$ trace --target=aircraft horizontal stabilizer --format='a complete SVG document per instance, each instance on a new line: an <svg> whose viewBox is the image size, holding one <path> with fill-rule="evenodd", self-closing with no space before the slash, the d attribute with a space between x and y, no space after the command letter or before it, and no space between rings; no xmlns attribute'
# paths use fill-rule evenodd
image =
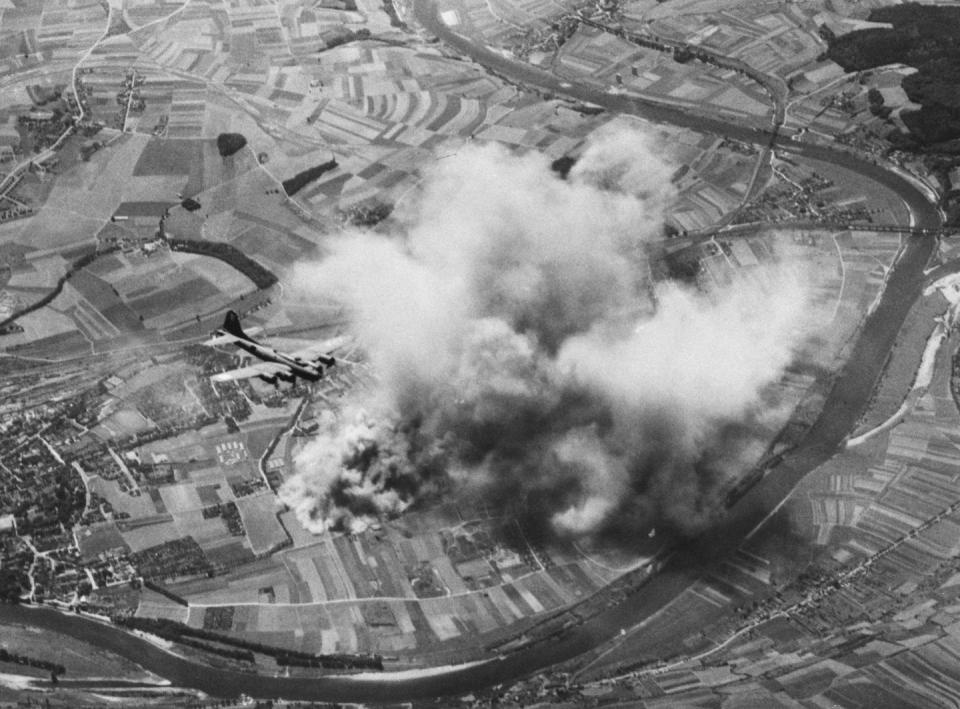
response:
<svg viewBox="0 0 960 709"><path fill-rule="evenodd" d="M238 336L220 331L209 339L200 344L210 347L235 343L239 338ZM254 326L248 329L245 334L249 336L258 335L264 328Z"/></svg>
<svg viewBox="0 0 960 709"><path fill-rule="evenodd" d="M200 344L204 346L212 347L221 345L234 343L238 338L232 335L226 334L216 335Z"/></svg>

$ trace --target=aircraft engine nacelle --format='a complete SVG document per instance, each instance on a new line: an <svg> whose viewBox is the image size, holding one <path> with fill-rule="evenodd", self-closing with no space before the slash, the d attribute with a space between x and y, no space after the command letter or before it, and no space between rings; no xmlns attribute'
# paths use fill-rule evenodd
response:
<svg viewBox="0 0 960 709"><path fill-rule="evenodd" d="M260 378L265 382L276 385L281 381L291 383L295 381L296 377L293 373L277 372L278 373L260 375Z"/></svg>

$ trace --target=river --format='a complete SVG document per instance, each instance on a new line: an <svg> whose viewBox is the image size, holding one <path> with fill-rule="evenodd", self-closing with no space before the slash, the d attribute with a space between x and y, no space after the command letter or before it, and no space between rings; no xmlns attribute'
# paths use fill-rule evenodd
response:
<svg viewBox="0 0 960 709"><path fill-rule="evenodd" d="M212 668L182 659L111 625L51 610L0 605L0 622L17 622L70 635L129 658L178 686L200 690L215 696L235 696L244 693L254 697L299 700L371 702L405 700L471 692L484 687L516 680L540 669L581 655L615 636L622 628L631 627L664 607L705 572L705 558L714 561L733 550L784 499L803 477L834 454L865 408L883 368L884 361L911 306L922 291L923 270L936 244L934 237L912 237L890 276L877 309L868 318L848 361L837 378L820 415L800 444L732 506L727 516L712 531L679 549L641 591L558 637L515 652L502 659L437 676L391 680L363 680L340 676L320 679L275 678ZM431 0L416 0L414 11L419 22L448 45L512 81L595 104L610 110L759 144L769 143L775 136L735 124L583 86L572 86L541 70L505 58L454 33L437 20ZM777 148L844 167L895 191L908 206L918 227L941 227L939 212L916 186L899 175L846 152L776 139ZM684 620L690 627L676 627L677 637L684 637L703 623L692 617ZM62 679L59 686L95 687L98 683Z"/></svg>

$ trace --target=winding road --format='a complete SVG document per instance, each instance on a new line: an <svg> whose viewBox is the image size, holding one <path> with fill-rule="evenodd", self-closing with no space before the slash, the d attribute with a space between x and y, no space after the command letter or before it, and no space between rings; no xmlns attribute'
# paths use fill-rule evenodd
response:
<svg viewBox="0 0 960 709"><path fill-rule="evenodd" d="M922 294L923 271L935 247L935 237L912 237L888 279L881 301L867 320L847 363L838 376L820 415L800 444L734 502L723 520L707 534L678 548L658 573L624 601L548 640L512 651L507 657L433 676L386 678L335 677L308 679L269 677L211 668L182 659L108 624L46 609L0 606L0 622L20 622L74 636L135 660L146 669L171 681L174 685L198 689L215 696L247 694L259 698L351 702L397 701L466 693L491 685L509 682L591 650L660 611L767 520L805 475L829 459L838 449L862 413L881 374L888 353L912 304ZM773 134L633 97L570 84L536 68L506 58L450 30L438 20L432 0L415 0L414 13L419 23L453 49L508 80L538 90L601 106L608 110L716 134L839 165L895 191L909 207L915 226L934 229L942 226L939 212L916 185L902 176L843 151L780 139ZM675 631L680 638L698 629L700 618L686 618ZM97 682L73 682L63 678L58 686L97 687Z"/></svg>

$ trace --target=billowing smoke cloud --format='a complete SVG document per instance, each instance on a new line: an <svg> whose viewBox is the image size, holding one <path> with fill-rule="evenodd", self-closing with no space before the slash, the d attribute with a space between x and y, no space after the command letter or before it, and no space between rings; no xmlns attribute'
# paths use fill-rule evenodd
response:
<svg viewBox="0 0 960 709"><path fill-rule="evenodd" d="M446 461L441 447L418 431L416 425L404 421L392 411L379 410L368 401L369 408L350 403L337 417L327 414L321 417L317 439L296 461L301 473L290 479L280 490L281 499L293 509L309 529L320 531L327 527L340 527L359 532L371 520L403 511L429 480L442 480Z"/></svg>
<svg viewBox="0 0 960 709"><path fill-rule="evenodd" d="M324 262L299 268L293 282L320 297L340 299L352 313L357 336L380 379L377 391L358 394L337 414L328 414L318 435L297 459L297 474L281 489L281 496L312 530L335 526L357 529L379 516L397 513L428 492L454 493L465 488L548 532L568 535L637 533L662 524L687 533L702 529L716 512L723 485L757 447L752 425L764 415L763 396L791 360L806 299L803 279L785 267L759 267L710 292L650 280L645 245L661 234L664 208L673 197L669 178L674 169L656 155L643 133L607 133L589 146L565 182L553 175L542 155L517 156L497 146L471 147L435 164L416 202L402 209L392 234L345 233Z"/></svg>

